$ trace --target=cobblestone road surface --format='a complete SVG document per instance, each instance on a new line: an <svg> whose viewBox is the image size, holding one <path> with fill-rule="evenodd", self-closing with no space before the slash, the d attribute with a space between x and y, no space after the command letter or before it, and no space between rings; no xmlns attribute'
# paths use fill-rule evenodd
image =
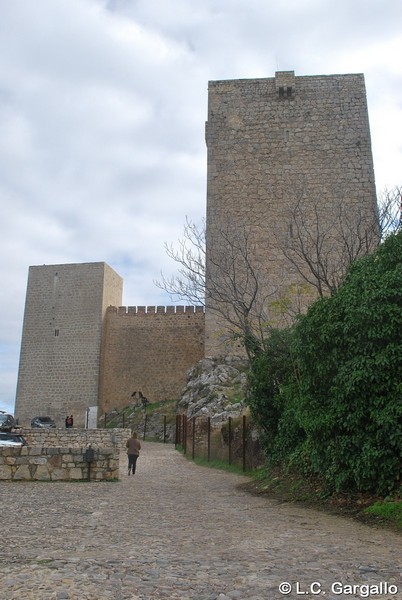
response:
<svg viewBox="0 0 402 600"><path fill-rule="evenodd" d="M80 483L0 482L1 545L0 550L0 600L46 600L50 599L99 600L147 599L250 600L310 599L333 600L365 597L395 600L402 600L401 564L402 536L385 531L373 529L344 519L250 495L236 487L244 477L193 465L168 445L145 443L134 478L127 476L125 456L121 466L122 481L115 483ZM282 581L293 585L292 593L285 595L278 590Z"/></svg>

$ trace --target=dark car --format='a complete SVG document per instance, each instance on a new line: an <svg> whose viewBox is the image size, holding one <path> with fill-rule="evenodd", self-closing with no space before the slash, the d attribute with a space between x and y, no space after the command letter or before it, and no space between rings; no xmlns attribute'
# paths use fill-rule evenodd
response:
<svg viewBox="0 0 402 600"><path fill-rule="evenodd" d="M11 431L15 426L15 421L13 415L10 414L3 411L0 411L0 431Z"/></svg>
<svg viewBox="0 0 402 600"><path fill-rule="evenodd" d="M0 447L19 447L26 446L27 442L25 438L20 434L8 432L0 432Z"/></svg>
<svg viewBox="0 0 402 600"><path fill-rule="evenodd" d="M34 428L55 428L56 426L55 422L51 417L43 416L39 416L32 419L31 423L31 427Z"/></svg>

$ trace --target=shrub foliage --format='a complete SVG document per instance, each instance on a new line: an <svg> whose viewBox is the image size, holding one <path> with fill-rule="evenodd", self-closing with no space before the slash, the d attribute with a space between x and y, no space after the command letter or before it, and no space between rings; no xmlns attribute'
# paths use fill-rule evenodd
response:
<svg viewBox="0 0 402 600"><path fill-rule="evenodd" d="M292 330L273 331L262 352L255 356L251 365L250 407L265 432L265 446L269 460L297 466L322 478L330 489L367 491L386 493L400 486L402 463L402 231L388 237L373 255L362 258L353 264L342 286L334 295L315 302Z"/></svg>

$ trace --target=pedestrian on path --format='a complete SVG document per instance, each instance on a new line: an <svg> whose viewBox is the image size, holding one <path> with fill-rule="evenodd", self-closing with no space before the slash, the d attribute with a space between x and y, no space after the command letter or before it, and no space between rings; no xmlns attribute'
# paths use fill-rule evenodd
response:
<svg viewBox="0 0 402 600"><path fill-rule="evenodd" d="M140 453L141 444L138 438L138 433L133 432L131 437L128 439L126 444L128 457L128 477L132 473L134 476L136 469L136 463Z"/></svg>

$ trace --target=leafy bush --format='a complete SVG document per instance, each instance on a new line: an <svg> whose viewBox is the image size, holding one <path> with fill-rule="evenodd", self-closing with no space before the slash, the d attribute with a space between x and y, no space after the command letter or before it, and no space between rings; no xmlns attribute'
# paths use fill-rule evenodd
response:
<svg viewBox="0 0 402 600"><path fill-rule="evenodd" d="M259 425L264 433L263 438L266 456L270 463L281 462L293 453L304 437L303 432L294 419L294 403L297 398L295 364L291 349L293 332L290 328L282 330L272 330L269 338L265 341L264 350L256 355L252 360L249 378L249 392L248 401L253 418Z"/></svg>
<svg viewBox="0 0 402 600"><path fill-rule="evenodd" d="M337 490L346 488L384 493L397 487L400 483L402 463L402 394L401 371L402 341L402 232L389 237L376 253L353 264L343 285L333 297L320 300L311 306L306 316L302 318L296 329L296 347L301 373L301 391L296 418L306 433L308 442L304 449L304 455L314 472L322 474L330 486Z"/></svg>
<svg viewBox="0 0 402 600"><path fill-rule="evenodd" d="M401 484L402 463L402 232L388 237L373 255L362 258L353 264L342 286L332 297L321 299L313 304L292 330L273 330L262 351L256 353L251 362L249 402L253 417L263 429L265 450L270 463L280 462L283 466L296 466L299 472L316 475L326 482L328 490L368 491L387 494Z"/></svg>

